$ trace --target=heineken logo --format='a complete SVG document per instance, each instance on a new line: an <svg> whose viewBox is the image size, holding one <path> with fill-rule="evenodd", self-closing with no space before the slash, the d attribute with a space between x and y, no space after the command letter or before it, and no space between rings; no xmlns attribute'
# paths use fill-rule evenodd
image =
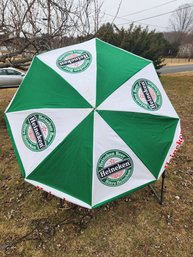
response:
<svg viewBox="0 0 193 257"><path fill-rule="evenodd" d="M115 187L123 184L128 181L131 176L133 172L133 162L130 156L126 153L120 150L112 150L105 152L99 159L97 165L97 176L100 182L107 186Z"/></svg>
<svg viewBox="0 0 193 257"><path fill-rule="evenodd" d="M22 128L22 137L23 141L28 148L33 151L42 151L46 149L53 141L55 137L56 131L55 126L52 120L47 116L41 113L32 113L25 119Z"/></svg>
<svg viewBox="0 0 193 257"><path fill-rule="evenodd" d="M87 69L90 65L92 61L92 56L88 51L82 50L73 50L65 53L58 57L57 62L56 60L57 67L66 72L73 73L78 73L83 71Z"/></svg>
<svg viewBox="0 0 193 257"><path fill-rule="evenodd" d="M151 82L150 80L144 79L139 79L133 84L132 91L132 96L134 100L138 105L147 110L154 111L159 110L162 104L162 97L160 92L156 85Z"/></svg>

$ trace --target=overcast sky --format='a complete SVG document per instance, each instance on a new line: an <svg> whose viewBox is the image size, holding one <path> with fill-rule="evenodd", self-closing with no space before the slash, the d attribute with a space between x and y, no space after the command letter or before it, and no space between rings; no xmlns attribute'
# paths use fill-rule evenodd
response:
<svg viewBox="0 0 193 257"><path fill-rule="evenodd" d="M116 24L121 26L122 24L126 29L129 24L130 20L135 21L147 18L153 16L172 11L179 7L181 5L188 3L193 5L193 1L181 0L173 0L175 1L169 0L123 0L119 11L118 16L114 22ZM144 26L148 25L150 29L155 29L158 31L168 31L169 21L171 14L166 15L162 16L137 22L136 24ZM120 1L121 0L104 0L103 8L101 9L106 13L105 18L105 22L112 22L113 18L116 14ZM154 7L159 5L163 5L155 8ZM136 12L140 12L141 13L132 14ZM144 10L148 8L150 10Z"/></svg>

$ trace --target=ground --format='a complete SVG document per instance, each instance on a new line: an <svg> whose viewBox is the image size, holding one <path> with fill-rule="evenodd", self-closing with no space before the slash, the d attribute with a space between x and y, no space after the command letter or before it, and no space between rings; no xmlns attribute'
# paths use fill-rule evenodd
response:
<svg viewBox="0 0 193 257"><path fill-rule="evenodd" d="M0 198L0 256L25 257L46 257L50 256L57 257L89 257L93 256L100 257L193 257L193 251L193 136L193 73L163 76L161 80L173 104L182 120L182 128L184 143L167 169L164 200L163 206L159 205L155 198L147 187L118 200L94 210L88 210L66 203L63 209L59 208L59 202L57 198L51 196L47 198L45 194L24 181L21 177L4 121L3 113L14 93L14 89L0 90ZM159 181L154 185L157 189L161 186Z"/></svg>

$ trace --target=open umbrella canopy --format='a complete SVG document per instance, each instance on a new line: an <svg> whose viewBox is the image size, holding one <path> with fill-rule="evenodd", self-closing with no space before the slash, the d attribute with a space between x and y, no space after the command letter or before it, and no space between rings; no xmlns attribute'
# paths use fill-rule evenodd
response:
<svg viewBox="0 0 193 257"><path fill-rule="evenodd" d="M155 181L159 178L181 142L180 121L163 88L151 61L140 57L97 39L93 39L83 43L62 48L41 54L35 57L23 82L7 109L5 114L9 130L22 174L26 181L52 194L84 207L93 208L119 197Z"/></svg>

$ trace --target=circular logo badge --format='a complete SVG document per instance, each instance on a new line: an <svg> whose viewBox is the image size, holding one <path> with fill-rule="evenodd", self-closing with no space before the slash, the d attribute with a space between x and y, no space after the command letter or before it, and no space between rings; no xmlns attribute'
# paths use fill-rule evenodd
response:
<svg viewBox="0 0 193 257"><path fill-rule="evenodd" d="M55 126L52 120L47 116L41 113L32 113L25 119L22 128L22 137L25 144L30 150L38 152L41 151L45 150L53 141L55 137L56 131Z"/></svg>
<svg viewBox="0 0 193 257"><path fill-rule="evenodd" d="M78 73L83 71L87 69L90 65L92 61L92 56L88 51L82 50L73 50L65 53L58 57L57 62L56 60L57 67L66 72L73 73Z"/></svg>
<svg viewBox="0 0 193 257"><path fill-rule="evenodd" d="M150 80L141 78L143 79L141 79L137 80L133 85L132 90L132 96L134 100L138 105L147 110L154 111L159 110L162 104L162 98L161 94L159 90Z"/></svg>
<svg viewBox="0 0 193 257"><path fill-rule="evenodd" d="M105 152L99 159L97 165L97 176L101 183L105 184L103 185L114 187L119 186L123 184L128 181L131 176L132 175L134 166L131 157L126 153L120 150L112 150Z"/></svg>

